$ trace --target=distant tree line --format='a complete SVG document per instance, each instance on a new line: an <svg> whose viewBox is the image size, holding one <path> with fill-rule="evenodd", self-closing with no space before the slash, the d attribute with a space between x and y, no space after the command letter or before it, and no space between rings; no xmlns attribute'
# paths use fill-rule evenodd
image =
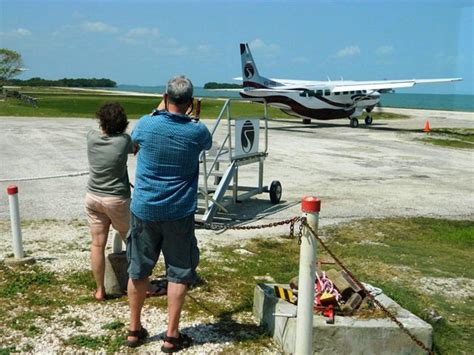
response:
<svg viewBox="0 0 474 355"><path fill-rule="evenodd" d="M13 79L7 80L3 82L4 85L27 86L51 86L74 87L116 87L117 83L109 79L103 78L99 79L95 78L79 78L75 79L69 78L65 78L57 80L50 80L44 79L37 77L25 80Z"/></svg>
<svg viewBox="0 0 474 355"><path fill-rule="evenodd" d="M205 89L232 89L237 88L235 89L242 88L242 85L239 84L227 83L207 82L209 83L205 83L204 88Z"/></svg>

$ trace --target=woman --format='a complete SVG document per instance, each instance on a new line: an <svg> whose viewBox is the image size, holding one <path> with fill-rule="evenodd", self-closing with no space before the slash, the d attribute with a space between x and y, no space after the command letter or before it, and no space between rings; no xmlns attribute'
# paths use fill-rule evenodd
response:
<svg viewBox="0 0 474 355"><path fill-rule="evenodd" d="M133 153L133 146L131 138L125 131L129 123L123 107L117 103L105 103L99 110L96 115L99 121L99 130L90 130L87 135L87 150L89 166L89 178L85 200L86 210L92 239L91 254L91 265L96 284L95 299L101 301L106 299L104 283L105 259L104 253L111 224L124 241L129 228L130 212L130 188L127 167L128 154Z"/></svg>

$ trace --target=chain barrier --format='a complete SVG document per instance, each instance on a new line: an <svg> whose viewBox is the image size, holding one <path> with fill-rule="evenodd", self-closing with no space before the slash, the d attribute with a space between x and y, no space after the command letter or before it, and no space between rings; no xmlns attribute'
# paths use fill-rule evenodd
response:
<svg viewBox="0 0 474 355"><path fill-rule="evenodd" d="M294 237L294 227L296 223L304 219L301 217L294 217L289 219L288 219L277 222L272 222L267 224L263 224L254 226L236 226L225 224L217 224L215 223L199 225L205 229L216 231L225 230L250 230L271 228L285 225L290 224L290 230L289 237L292 238ZM298 238L301 239L302 231L302 225L300 225L299 231Z"/></svg>
<svg viewBox="0 0 474 355"><path fill-rule="evenodd" d="M290 229L289 234L289 238L295 238L295 224L300 222L297 236L299 245L301 244L304 226L308 229L323 248L334 260L352 279L365 293L370 300L375 304L407 335L424 351L429 354L433 354L435 353L428 348L417 338L384 306L380 303L352 273L327 246L311 227L307 222L306 217L294 217L279 222L275 222L253 226L235 226L223 224L216 224L204 225L204 228L216 231L221 230L252 230L270 228L289 224Z"/></svg>

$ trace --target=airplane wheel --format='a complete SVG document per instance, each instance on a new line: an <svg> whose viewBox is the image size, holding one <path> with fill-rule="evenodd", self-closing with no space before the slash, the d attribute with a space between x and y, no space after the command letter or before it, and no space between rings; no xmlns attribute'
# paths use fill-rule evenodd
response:
<svg viewBox="0 0 474 355"><path fill-rule="evenodd" d="M357 128L359 124L358 119L356 118L351 118L350 121L350 126L353 128Z"/></svg>
<svg viewBox="0 0 474 355"><path fill-rule="evenodd" d="M269 191L270 196L270 200L273 204L277 204L280 201L282 193L282 187L280 182L276 180L275 180L271 182L271 183Z"/></svg>
<svg viewBox="0 0 474 355"><path fill-rule="evenodd" d="M365 124L367 125L371 125L373 121L372 116L369 115L369 117L368 115L365 119Z"/></svg>
<svg viewBox="0 0 474 355"><path fill-rule="evenodd" d="M303 125L304 124L310 124L311 123L311 119L305 118L302 120Z"/></svg>

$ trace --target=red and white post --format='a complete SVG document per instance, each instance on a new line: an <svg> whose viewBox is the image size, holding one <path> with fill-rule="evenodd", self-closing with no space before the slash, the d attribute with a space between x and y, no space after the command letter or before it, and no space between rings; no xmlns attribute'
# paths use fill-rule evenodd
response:
<svg viewBox="0 0 474 355"><path fill-rule="evenodd" d="M295 354L313 354L312 348L313 330L313 312L315 292L314 289L316 277L316 239L308 228L305 225L301 241L298 286L298 297L297 314L296 335ZM306 218L307 223L315 233L317 233L321 201L315 197L308 196L302 198L302 217Z"/></svg>
<svg viewBox="0 0 474 355"><path fill-rule="evenodd" d="M15 259L24 259L24 254L22 242L22 236L21 232L19 207L18 192L18 187L14 185L7 186L7 191L9 202L10 215L12 235L13 247L14 255Z"/></svg>

